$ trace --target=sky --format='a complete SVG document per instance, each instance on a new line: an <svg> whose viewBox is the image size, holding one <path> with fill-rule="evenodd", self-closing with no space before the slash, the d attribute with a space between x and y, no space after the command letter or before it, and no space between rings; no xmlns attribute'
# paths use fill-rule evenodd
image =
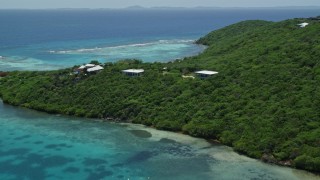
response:
<svg viewBox="0 0 320 180"><path fill-rule="evenodd" d="M123 8L136 5L146 7L200 7L198 6L205 7L264 7L287 6L320 6L320 0L0 0L0 9L33 9L56 8Z"/></svg>

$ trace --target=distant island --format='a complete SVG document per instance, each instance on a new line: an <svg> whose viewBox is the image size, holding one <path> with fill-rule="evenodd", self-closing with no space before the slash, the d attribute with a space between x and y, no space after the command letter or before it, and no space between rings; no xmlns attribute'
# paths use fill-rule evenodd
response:
<svg viewBox="0 0 320 180"><path fill-rule="evenodd" d="M320 9L320 6L284 6L266 7L229 7L215 6L217 7L212 6L212 7L205 6L187 7L176 7L164 6L146 7L145 7L137 5L135 6L130 6L123 9L140 10L150 10L154 9L163 10L169 9L167 10L177 10L182 9L180 10L186 9L190 10L191 9L198 9L202 10L206 9L210 10L211 9L249 9Z"/></svg>
<svg viewBox="0 0 320 180"><path fill-rule="evenodd" d="M131 6L119 8L51 8L41 9L44 10L90 10L88 11L95 10L138 10L187 10L223 10L228 9L232 10L237 9L246 9L250 10L261 9L271 9L275 10L280 9L290 9L294 10L295 9L299 10L304 9L306 10L311 9L320 9L320 6L287 6L263 7L258 7L260 6L254 7L236 7L238 6L233 7L213 6L212 7L204 6L186 7L180 6L182 7L176 6L177 7L171 6L160 6L146 7L138 5L134 5L136 6ZM41 10L39 9L28 9L31 10ZM22 10L24 9L19 9Z"/></svg>
<svg viewBox="0 0 320 180"><path fill-rule="evenodd" d="M91 61L92 67L99 67L97 71L87 71L85 67L79 70L80 65L65 69L52 71L24 71L4 72L0 73L0 95L4 103L52 113L57 113L82 117L96 118L144 124L159 129L180 132L194 136L214 140L233 147L235 151L268 162L297 168L320 173L320 65L319 61L320 53L320 17L306 19L298 18L278 22L258 21L245 21L214 31L199 39L196 43L207 45L207 49L200 55L166 63L144 63L138 60L124 60L113 63L106 63L102 64L96 61ZM220 72L207 77L198 77L195 71L206 70ZM129 69L139 69L142 74L133 77L125 73ZM306 27L300 27L300 23L307 23Z"/></svg>

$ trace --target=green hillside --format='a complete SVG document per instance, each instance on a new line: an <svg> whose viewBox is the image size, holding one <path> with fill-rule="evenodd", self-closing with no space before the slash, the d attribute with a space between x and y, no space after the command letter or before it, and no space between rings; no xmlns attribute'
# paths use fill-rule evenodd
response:
<svg viewBox="0 0 320 180"><path fill-rule="evenodd" d="M115 63L106 63L103 71L96 74L84 74L77 75L71 74L73 68L56 71L44 72L12 72L0 80L0 95L4 102L11 104L48 112L88 117L103 118L143 124L166 130L179 131L195 136L210 139L217 139L222 143L232 146L238 152L270 162L291 166L316 172L320 172L320 35L320 21L307 19L294 19L280 22L252 21L244 21L213 32L198 40L197 43L208 45L207 50L200 55L167 63L142 63L137 60L126 60ZM181 75L194 75L193 71L203 69L218 71L218 74L206 79L194 78L182 78ZM120 70L130 68L142 68L146 70L143 76L134 78L123 75ZM307 27L301 28L296 25L303 22L311 23Z"/></svg>

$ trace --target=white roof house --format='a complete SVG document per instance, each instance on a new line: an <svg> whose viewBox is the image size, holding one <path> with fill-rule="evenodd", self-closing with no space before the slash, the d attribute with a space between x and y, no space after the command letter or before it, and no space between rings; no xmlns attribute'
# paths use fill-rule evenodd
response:
<svg viewBox="0 0 320 180"><path fill-rule="evenodd" d="M211 75L218 74L218 72L214 71L202 70L200 71L196 71L195 74L199 74L202 75L200 74L205 75Z"/></svg>
<svg viewBox="0 0 320 180"><path fill-rule="evenodd" d="M198 77L202 78L206 78L213 75L217 74L219 73L215 71L201 70L202 71L197 71L194 73L198 75Z"/></svg>
<svg viewBox="0 0 320 180"><path fill-rule="evenodd" d="M87 67L83 65L78 68L79 69L83 69Z"/></svg>
<svg viewBox="0 0 320 180"><path fill-rule="evenodd" d="M143 73L144 71L144 69L128 69L126 70L122 70L122 72L127 73Z"/></svg>
<svg viewBox="0 0 320 180"><path fill-rule="evenodd" d="M87 72L91 72L98 71L104 69L102 66L98 65L91 68L89 68L88 67Z"/></svg>
<svg viewBox="0 0 320 180"><path fill-rule="evenodd" d="M302 28L306 27L306 26L310 24L305 22L304 23L298 24L296 24Z"/></svg>
<svg viewBox="0 0 320 180"><path fill-rule="evenodd" d="M86 64L85 67L90 68L91 67L95 67L97 65L93 64Z"/></svg>
<svg viewBox="0 0 320 180"><path fill-rule="evenodd" d="M140 74L144 72L144 69L129 69L125 70L122 70L122 72L129 76L140 76Z"/></svg>

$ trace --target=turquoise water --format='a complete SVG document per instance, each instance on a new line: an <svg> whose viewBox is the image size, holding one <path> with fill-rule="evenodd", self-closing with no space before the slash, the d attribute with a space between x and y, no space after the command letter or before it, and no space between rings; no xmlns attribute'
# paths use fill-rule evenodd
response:
<svg viewBox="0 0 320 180"><path fill-rule="evenodd" d="M179 134L154 130L143 126L126 124L117 124L98 120L52 115L5 105L0 103L0 179L102 179L206 179L313 179L317 179L317 177L302 171L268 165L236 154L228 147L210 144L203 140Z"/></svg>
<svg viewBox="0 0 320 180"><path fill-rule="evenodd" d="M319 7L305 9L253 9L241 9L228 8L201 10L192 9L178 10L97 10L80 9L74 10L0 10L0 71L23 70L47 70L58 69L90 62L92 60L98 60L103 63L106 62L114 62L121 59L132 58L140 59L145 62L153 62L157 61L164 62L195 55L203 51L205 47L196 45L192 42L212 31L240 21L258 19L265 20L278 21L290 18L315 16L319 15Z"/></svg>
<svg viewBox="0 0 320 180"><path fill-rule="evenodd" d="M0 63L0 70L6 71L19 70L51 70L72 67L72 66L90 62L92 60L97 60L101 62L114 62L123 59L131 59L133 58L142 60L145 62L165 62L181 58L198 54L204 50L205 46L194 44L194 40L188 39L157 40L143 41L138 43L134 42L122 42L122 44L117 45L108 43L108 39L92 40L91 39L83 41L61 42L44 43L31 45L9 49L7 49L1 54Z"/></svg>
<svg viewBox="0 0 320 180"><path fill-rule="evenodd" d="M159 131L142 126L126 124L117 124L98 120L52 115L5 105L0 102L0 180L12 179L17 180L28 179L162 179L188 180L201 179L320 179L317 176L301 171L266 164L234 153L230 148L219 145L213 145L203 140L168 132ZM274 10L220 9L222 10L184 11L129 11L79 10L26 11L20 10L0 10L0 47L0 71L17 70L47 70L63 68L96 60L103 62L114 62L120 59L135 58L148 62L160 61L164 62L183 57L195 55L202 51L205 47L193 44L194 40L206 34L212 30L243 20L252 19L260 19L277 21L295 17L306 17L319 15L319 9L301 10Z"/></svg>

